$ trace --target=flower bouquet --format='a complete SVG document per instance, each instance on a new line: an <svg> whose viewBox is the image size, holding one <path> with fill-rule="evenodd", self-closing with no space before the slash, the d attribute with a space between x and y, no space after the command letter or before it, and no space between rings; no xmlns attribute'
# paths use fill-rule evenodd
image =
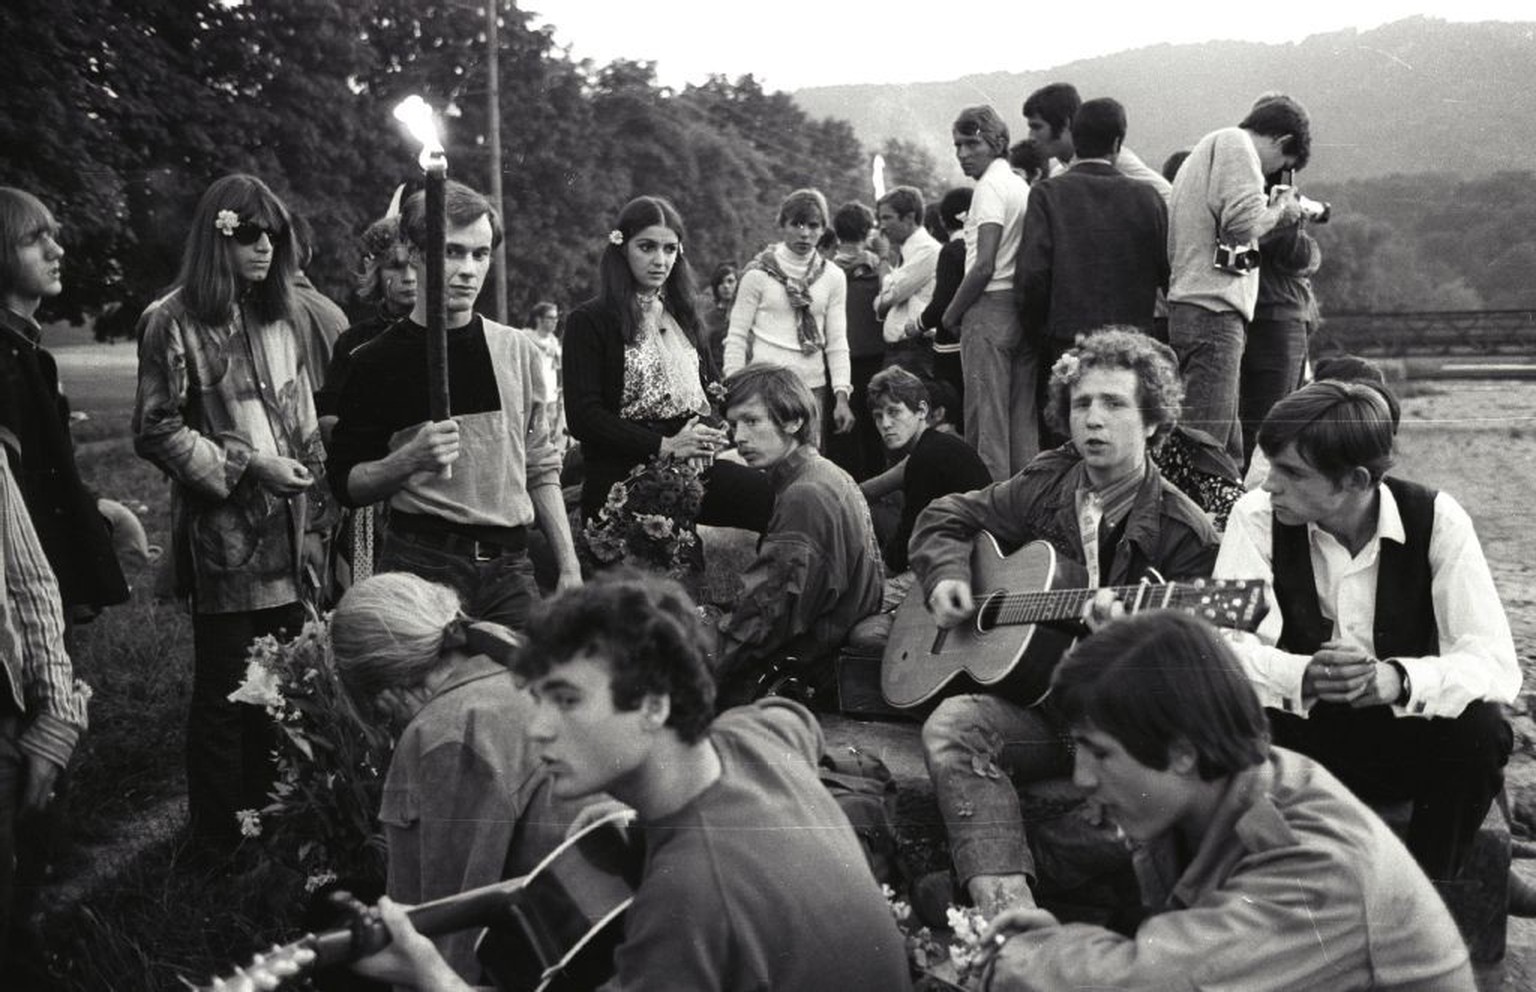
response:
<svg viewBox="0 0 1536 992"><path fill-rule="evenodd" d="M327 616L307 622L296 638L283 642L270 635L255 640L249 650L245 680L228 698L232 701L264 707L276 726L276 778L267 807L238 812L242 835L258 840L274 860L304 875L309 892L339 879L383 879L384 842L376 822L384 770L388 765L392 742L360 718L336 675L330 647Z"/></svg>
<svg viewBox="0 0 1536 992"><path fill-rule="evenodd" d="M918 988L930 990L973 990L981 987L982 974L990 954L983 953L981 937L987 926L985 918L975 908L948 906L947 919L952 939L947 947L930 928L918 922L909 903L899 898L889 885L881 886L905 943L909 962L914 972L923 976Z"/></svg>
<svg viewBox="0 0 1536 992"><path fill-rule="evenodd" d="M596 520L589 520L583 529L579 550L589 567L604 568L625 564L664 573L678 579L687 579L699 568L700 544L694 526L704 494L699 465L658 454L632 469L626 478L613 486Z"/></svg>

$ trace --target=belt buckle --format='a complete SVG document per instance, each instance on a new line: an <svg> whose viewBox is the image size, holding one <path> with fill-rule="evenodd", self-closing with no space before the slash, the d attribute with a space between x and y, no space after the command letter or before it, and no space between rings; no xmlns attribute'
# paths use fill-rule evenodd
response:
<svg viewBox="0 0 1536 992"><path fill-rule="evenodd" d="M498 557L500 549L495 545L477 541L472 542L472 557L475 562L489 562Z"/></svg>

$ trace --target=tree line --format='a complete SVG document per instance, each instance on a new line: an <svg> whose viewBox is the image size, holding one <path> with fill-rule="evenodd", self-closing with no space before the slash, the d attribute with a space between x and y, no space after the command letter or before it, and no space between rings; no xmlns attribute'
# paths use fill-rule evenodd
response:
<svg viewBox="0 0 1536 992"><path fill-rule="evenodd" d="M334 299L350 299L358 232L383 211L396 184L417 177L415 150L390 116L395 102L414 92L445 112L450 173L482 190L489 187L484 7L458 0L273 0L231 4L217 0L13 0L0 6L0 55L9 72L0 92L0 180L41 195L65 224L66 290L46 318L98 317L101 335L128 335L142 306L172 282L191 209L209 181L231 171L261 175L315 230L311 279ZM592 294L598 255L619 206L642 191L672 197L688 223L687 254L703 275L718 261L742 261L774 237L777 201L792 188L814 184L836 205L853 198L872 204L871 155L843 120L811 118L785 93L767 92L750 74L675 90L659 85L651 63L621 60L602 66L573 59L512 0L494 0L500 12L498 49L509 299L515 323L541 298L572 304ZM1508 172L1471 180L1444 174L1398 175L1304 189L1335 204L1332 223L1314 228L1326 255L1316 283L1325 311L1536 307L1536 175ZM910 183L933 197L943 192L942 174L916 134L885 140L886 184Z"/></svg>
<svg viewBox="0 0 1536 992"><path fill-rule="evenodd" d="M484 6L446 0L278 0L230 4L212 0L15 0L0 7L0 55L9 72L0 92L0 181L29 189L51 204L65 229L68 279L50 319L98 316L102 335L130 333L140 308L173 280L188 219L206 184L226 172L247 171L264 178L314 229L315 256L307 271L321 290L343 302L350 297L359 231L383 212L397 183L416 177L415 149L390 116L394 103L414 92L445 113L450 174L484 191L489 184ZM577 302L595 290L596 261L618 209L633 195L654 192L674 199L688 224L688 257L705 274L718 261L740 261L773 238L777 201L793 187L817 185L835 205L853 198L873 202L869 153L842 120L809 118L787 94L765 91L752 76L716 77L678 92L657 84L652 63L622 61L602 66L574 60L510 0L493 0L499 8L498 47L509 302L516 323L538 299ZM933 160L914 145L887 141L888 183L909 182L937 191Z"/></svg>
<svg viewBox="0 0 1536 992"><path fill-rule="evenodd" d="M1536 308L1536 173L1508 171L1470 179L1443 173L1387 176L1305 188L1307 195L1330 201L1335 209L1329 223L1311 228L1323 251L1323 265L1313 281L1324 312Z"/></svg>

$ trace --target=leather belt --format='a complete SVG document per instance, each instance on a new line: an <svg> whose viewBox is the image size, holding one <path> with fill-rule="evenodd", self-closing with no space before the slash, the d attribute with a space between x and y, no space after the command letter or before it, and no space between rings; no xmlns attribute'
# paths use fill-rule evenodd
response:
<svg viewBox="0 0 1536 992"><path fill-rule="evenodd" d="M452 554L462 555L478 562L489 561L507 555L525 551L527 547L527 527L476 527L454 524L429 515L392 511L388 518L387 528L422 543Z"/></svg>

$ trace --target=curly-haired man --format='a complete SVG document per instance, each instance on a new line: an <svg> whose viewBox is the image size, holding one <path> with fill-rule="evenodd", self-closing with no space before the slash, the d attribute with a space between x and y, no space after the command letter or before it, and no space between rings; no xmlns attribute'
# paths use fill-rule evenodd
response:
<svg viewBox="0 0 1536 992"><path fill-rule="evenodd" d="M950 628L974 614L970 567L971 544L982 530L1008 549L1041 539L1086 568L1089 587L1134 583L1153 570L1169 581L1210 575L1218 540L1206 514L1163 478L1147 454L1148 442L1174 425L1182 394L1174 358L1169 348L1132 329L1106 328L1093 332L1055 364L1046 414L1072 441L1037 457L1016 476L978 491L936 499L917 520L910 548L911 562L938 625ZM991 693L954 696L943 701L923 726L924 748L948 831L958 882L988 916L1008 906L1032 905L1036 872L1013 784L1068 775L1072 764L1065 729L1050 700L1030 709Z"/></svg>

